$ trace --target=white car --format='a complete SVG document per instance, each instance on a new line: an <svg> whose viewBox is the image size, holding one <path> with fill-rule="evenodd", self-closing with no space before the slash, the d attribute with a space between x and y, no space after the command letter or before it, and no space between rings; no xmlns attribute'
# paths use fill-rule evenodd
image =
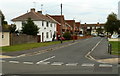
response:
<svg viewBox="0 0 120 76"><path fill-rule="evenodd" d="M80 33L80 37L83 37L85 35L81 34Z"/></svg>
<svg viewBox="0 0 120 76"><path fill-rule="evenodd" d="M114 34L110 37L113 38L118 38L118 35L116 34Z"/></svg>

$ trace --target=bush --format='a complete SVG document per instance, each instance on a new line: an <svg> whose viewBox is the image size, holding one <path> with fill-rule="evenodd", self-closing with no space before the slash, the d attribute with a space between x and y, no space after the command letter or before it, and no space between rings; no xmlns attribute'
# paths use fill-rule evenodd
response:
<svg viewBox="0 0 120 76"><path fill-rule="evenodd" d="M63 36L66 40L70 40L71 38L71 34L69 32L65 32L63 35Z"/></svg>

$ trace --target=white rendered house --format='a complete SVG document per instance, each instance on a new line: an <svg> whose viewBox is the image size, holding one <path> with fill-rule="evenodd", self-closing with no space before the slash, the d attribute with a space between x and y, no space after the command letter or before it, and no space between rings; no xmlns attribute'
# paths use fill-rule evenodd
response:
<svg viewBox="0 0 120 76"><path fill-rule="evenodd" d="M37 34L40 38L40 42L51 41L52 41L54 33L55 35L56 33L56 22L48 17L44 15L43 15L41 11L35 12L35 10L33 7L30 12L24 14L16 18L12 19L12 20L16 26L17 29L16 30L20 31L22 28L22 24L26 21L27 21L28 18L31 18L36 25L40 28L39 31L39 33Z"/></svg>

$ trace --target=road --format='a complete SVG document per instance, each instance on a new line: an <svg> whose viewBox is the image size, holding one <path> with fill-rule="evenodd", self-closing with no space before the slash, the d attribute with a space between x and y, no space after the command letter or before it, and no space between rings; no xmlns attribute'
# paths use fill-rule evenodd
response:
<svg viewBox="0 0 120 76"><path fill-rule="evenodd" d="M3 59L2 64L2 70L3 74L118 74L118 65L114 64L104 63L97 62L94 58L91 58L95 56L94 55L94 51L99 50L105 50L106 47L107 49L107 44L103 46L105 47L103 48L98 48L100 47L104 44L101 43L105 43L105 41L107 42L105 38L95 37L92 38L80 40L79 41L64 47L54 50L40 54L29 56L15 58ZM94 56L90 57L92 55ZM100 53L99 51L98 53Z"/></svg>

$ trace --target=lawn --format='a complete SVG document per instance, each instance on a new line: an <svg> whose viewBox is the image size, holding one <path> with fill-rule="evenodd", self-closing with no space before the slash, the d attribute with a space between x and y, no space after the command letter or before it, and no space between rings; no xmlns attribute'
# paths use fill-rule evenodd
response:
<svg viewBox="0 0 120 76"><path fill-rule="evenodd" d="M120 55L120 41L111 41L108 43L112 44L112 54L115 55Z"/></svg>
<svg viewBox="0 0 120 76"><path fill-rule="evenodd" d="M55 44L59 44L61 42L59 41L56 41L52 42L48 42L40 43L36 43L22 44L10 46L6 46L2 47L2 52L7 52L20 51L27 50L39 47L47 46ZM64 42L66 42L65 40Z"/></svg>

